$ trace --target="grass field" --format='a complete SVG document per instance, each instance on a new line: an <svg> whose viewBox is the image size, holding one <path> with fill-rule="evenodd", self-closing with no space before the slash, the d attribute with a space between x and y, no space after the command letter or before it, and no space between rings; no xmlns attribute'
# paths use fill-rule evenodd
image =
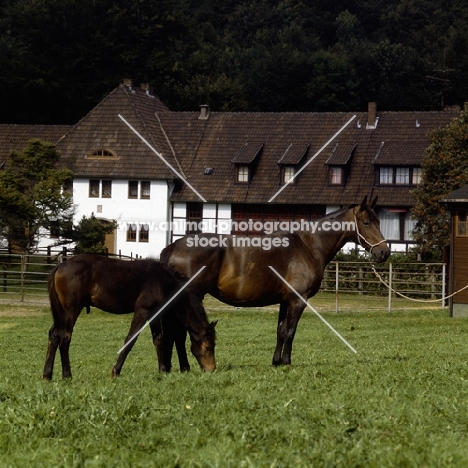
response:
<svg viewBox="0 0 468 468"><path fill-rule="evenodd" d="M16 305L0 305L0 467L393 467L468 467L468 319L449 319L446 310L435 309L404 312L323 313L325 318L359 351L356 356L310 312L305 312L296 335L292 366L277 368L271 367L276 325L276 310L236 310L208 300L209 319L218 319L217 370L212 374L202 374L191 356L192 372L185 374L174 372L166 376L156 372L156 358L149 331L145 330L127 359L120 378L112 380L109 373L129 327L130 316L117 317L93 309L90 315L82 314L78 320L71 347L72 381L61 381L58 355L53 382L43 382L41 378L51 320L48 308Z"/></svg>

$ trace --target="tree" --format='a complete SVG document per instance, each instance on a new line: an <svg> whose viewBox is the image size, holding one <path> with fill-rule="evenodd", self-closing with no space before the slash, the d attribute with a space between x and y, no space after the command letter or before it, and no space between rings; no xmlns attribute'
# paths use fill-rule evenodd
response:
<svg viewBox="0 0 468 468"><path fill-rule="evenodd" d="M76 244L74 251L75 254L86 253L106 253L107 250L105 246L105 235L113 232L116 227L116 222L107 222L97 219L93 212L89 218L83 216L78 225L73 230L72 237Z"/></svg>
<svg viewBox="0 0 468 468"><path fill-rule="evenodd" d="M446 195L468 183L468 104L466 104L459 118L453 120L449 125L444 128L433 131L430 145L427 149L427 154L422 164L423 171L421 184L413 192L417 200L412 212L412 216L416 221L414 236L420 247L422 254L427 258L440 258L444 247L449 244L450 226L450 216L448 210L440 202Z"/></svg>
<svg viewBox="0 0 468 468"><path fill-rule="evenodd" d="M64 185L71 179L72 173L67 169L57 169L56 165L59 158L59 154L54 145L37 139L29 141L23 151L12 151L5 167L0 172L0 224L3 236L8 240L8 245L24 252L31 252L37 245L37 241L42 235L46 235L52 226L62 232L71 223L73 208L71 194L63 190Z"/></svg>

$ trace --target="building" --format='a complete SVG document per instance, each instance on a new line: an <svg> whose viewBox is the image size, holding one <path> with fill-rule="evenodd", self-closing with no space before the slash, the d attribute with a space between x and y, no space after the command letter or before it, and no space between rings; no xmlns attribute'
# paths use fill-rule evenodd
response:
<svg viewBox="0 0 468 468"><path fill-rule="evenodd" d="M85 117L56 140L63 164L74 171L73 190L77 222L83 215L118 221L118 229L107 241L109 252L136 256L157 256L166 244L190 231L233 233L241 221L286 221L314 219L340 207L361 202L364 196L378 197L378 210L382 230L394 250L405 250L412 244L410 210L415 201L411 192L421 178L421 165L431 130L444 126L459 115L459 109L436 112L378 112L375 102L369 104L367 111L354 113L279 113L213 112L204 104L195 112L171 112L156 96L149 85L134 86L131 80L125 80ZM262 233L251 229L246 234L257 235Z"/></svg>
<svg viewBox="0 0 468 468"><path fill-rule="evenodd" d="M449 278L448 295L450 296L455 292L457 293L451 297L449 302L450 316L455 317L468 317L468 288L464 289L468 284L468 185L454 191L446 196L441 202L447 205L450 211L451 215L450 256L448 264L448 274Z"/></svg>

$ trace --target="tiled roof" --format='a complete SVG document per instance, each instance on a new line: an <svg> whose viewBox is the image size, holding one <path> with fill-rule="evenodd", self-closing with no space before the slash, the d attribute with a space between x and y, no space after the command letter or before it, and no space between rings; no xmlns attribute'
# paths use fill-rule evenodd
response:
<svg viewBox="0 0 468 468"><path fill-rule="evenodd" d="M350 160L357 145L354 143L343 143L341 144L337 143L334 145L329 145L333 147L331 154L325 162L325 164L330 165L344 165L348 164Z"/></svg>
<svg viewBox="0 0 468 468"><path fill-rule="evenodd" d="M56 144L71 128L71 126L59 125L18 125L0 124L0 164L7 160L12 150L20 151L24 149L30 139L40 139L44 141Z"/></svg>
<svg viewBox="0 0 468 468"><path fill-rule="evenodd" d="M170 144L159 122L159 116L169 112L166 106L154 95L145 89L120 85L74 127L58 145L63 156L62 163L71 169L76 177L142 178L149 179L174 179L175 175L169 168L141 138L135 134L119 116L123 117L139 134L180 173L180 167L172 152ZM109 149L117 156L114 158L94 158L86 157L99 149Z"/></svg>
<svg viewBox="0 0 468 468"><path fill-rule="evenodd" d="M354 113L256 113L206 112L207 118L200 118L199 112L172 112L153 94L146 89L122 83L74 127L40 126L0 126L0 154L7 154L12 147L23 146L30 137L38 136L44 140L57 141L62 155L62 164L73 170L75 177L159 179L179 179L149 146L153 148L209 202L230 203L267 203L282 187L281 166L285 164L300 165L303 169L296 179L274 198L274 203L285 204L344 205L360 202L364 195L379 196L379 206L410 206L415 203L409 187L375 185L375 168L381 166L419 166L425 154L431 130L444 126L460 115L459 111L429 112L379 112L376 128L367 128L367 112L360 112L346 128L318 154L319 150L353 117ZM174 201L200 201L199 196L186 184L178 182L171 196ZM342 186L329 184L329 165L347 165L346 183ZM236 164L250 164L255 167L248 184L235 182ZM98 150L109 150L115 157L89 157ZM148 145L127 126L122 117L147 141Z"/></svg>
<svg viewBox="0 0 468 468"><path fill-rule="evenodd" d="M290 143L287 147L285 151L278 162L278 164L283 165L296 165L300 163L306 154L311 144L296 144Z"/></svg>
<svg viewBox="0 0 468 468"><path fill-rule="evenodd" d="M246 142L239 149L234 157L231 162L237 164L249 164L253 162L260 153L265 143L251 142Z"/></svg>
<svg viewBox="0 0 468 468"><path fill-rule="evenodd" d="M441 202L450 203L468 203L468 185L466 185L452 192L446 196L441 201Z"/></svg>
<svg viewBox="0 0 468 468"><path fill-rule="evenodd" d="M310 145L305 162L307 166L297 178L295 184L291 184L274 199L274 203L301 204L323 204L344 205L361 202L363 195L379 195L379 205L410 206L415 203L409 187L381 186L375 185L374 165L420 165L429 142L429 134L432 129L445 126L460 113L456 111L439 112L380 112L376 129L366 129L367 113L358 113L355 120L326 148L309 163L318 150L352 117L352 113L227 113L211 112L208 120L198 120L198 113L182 112L165 113L161 120L191 184L208 202L245 203L266 203L282 186L278 164L290 143L299 148ZM235 184L235 168L231 162L238 150L246 141L264 141L264 147L256 162L256 168L250 184ZM353 156L345 186L328 185L328 163L335 161L331 153L336 144L345 150L337 156L336 163L345 163L354 149ZM178 201L199 201L198 197L187 185L182 185L173 192L172 199ZM214 168L210 176L203 175L206 167Z"/></svg>

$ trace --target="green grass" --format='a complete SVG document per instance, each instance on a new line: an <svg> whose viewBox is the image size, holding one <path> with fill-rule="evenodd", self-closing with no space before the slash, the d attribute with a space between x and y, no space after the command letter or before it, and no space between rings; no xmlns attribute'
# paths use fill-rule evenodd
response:
<svg viewBox="0 0 468 468"><path fill-rule="evenodd" d="M292 366L277 368L270 366L275 341L276 309L252 310L227 308L214 301L207 301L210 319L218 319L217 370L212 374L202 373L191 356L192 372L163 375L156 372L156 358L149 331L145 330L127 359L120 378L112 380L109 373L128 330L130 316L117 317L93 309L89 316L83 313L78 320L71 347L72 381L62 381L58 355L53 382L42 382L41 377L51 319L47 307L0 306L0 466L5 467L270 467L468 467L468 339L468 319L449 319L447 311L437 309L402 312L323 313L325 318L359 351L356 356L310 312L304 313L296 335Z"/></svg>

